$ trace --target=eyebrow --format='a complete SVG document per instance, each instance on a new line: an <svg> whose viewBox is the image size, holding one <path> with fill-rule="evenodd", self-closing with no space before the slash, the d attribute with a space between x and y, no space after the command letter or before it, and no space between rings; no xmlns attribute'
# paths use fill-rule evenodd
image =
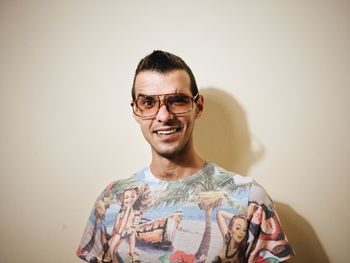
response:
<svg viewBox="0 0 350 263"><path fill-rule="evenodd" d="M140 94L137 95L139 96L154 96L156 95L152 95L140 93Z"/></svg>
<svg viewBox="0 0 350 263"><path fill-rule="evenodd" d="M191 95L180 92L174 92L176 93L172 93L156 94L151 95L147 94L140 93L136 96L138 97L140 96L149 97L159 96L172 95L178 95L193 96Z"/></svg>

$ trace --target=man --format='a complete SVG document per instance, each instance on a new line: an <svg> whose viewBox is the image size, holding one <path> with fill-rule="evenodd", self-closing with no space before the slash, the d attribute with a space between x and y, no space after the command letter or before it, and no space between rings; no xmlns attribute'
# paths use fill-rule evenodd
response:
<svg viewBox="0 0 350 263"><path fill-rule="evenodd" d="M151 147L152 157L151 164L128 179L118 180L107 186L96 202L104 202L106 207L103 217L97 217L98 212L92 211L77 254L82 259L89 262L247 262L280 262L289 259L294 253L284 234L271 200L263 188L249 177L243 177L227 171L210 162L203 160L195 149L193 141L193 130L196 119L201 116L204 106L204 98L199 93L192 71L181 58L167 52L155 51L141 60L136 70L132 90L132 102L133 116L140 126L144 136Z"/></svg>

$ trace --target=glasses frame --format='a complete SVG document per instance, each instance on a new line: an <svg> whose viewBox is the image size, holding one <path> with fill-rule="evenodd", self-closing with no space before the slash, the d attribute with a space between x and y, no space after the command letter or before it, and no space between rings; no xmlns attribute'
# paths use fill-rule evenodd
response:
<svg viewBox="0 0 350 263"><path fill-rule="evenodd" d="M160 109L162 104L164 104L168 112L173 113L171 114L178 115L185 114L189 112L194 108L194 104L195 104L199 96L199 91L195 96L191 96L183 93L172 93L156 95L151 95L141 94L134 100L132 100L130 104L133 110L133 113L137 116L142 118L143 119L150 119L155 117L158 113ZM140 115L135 112L135 106L136 108L138 107L137 103L137 99L141 96L145 96L156 97L158 101L158 108L154 115L148 116L144 116ZM191 100L191 108L188 110L184 112L179 113L175 113L170 110L166 102L165 98L171 95L184 95L190 98ZM161 98L162 96L162 100Z"/></svg>

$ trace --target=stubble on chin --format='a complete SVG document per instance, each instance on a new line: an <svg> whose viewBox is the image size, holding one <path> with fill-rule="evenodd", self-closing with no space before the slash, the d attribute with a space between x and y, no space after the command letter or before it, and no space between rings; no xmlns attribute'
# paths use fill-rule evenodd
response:
<svg viewBox="0 0 350 263"><path fill-rule="evenodd" d="M181 155L182 149L168 150L160 150L153 147L152 148L153 155L158 155L160 157L168 159L174 159L178 156Z"/></svg>

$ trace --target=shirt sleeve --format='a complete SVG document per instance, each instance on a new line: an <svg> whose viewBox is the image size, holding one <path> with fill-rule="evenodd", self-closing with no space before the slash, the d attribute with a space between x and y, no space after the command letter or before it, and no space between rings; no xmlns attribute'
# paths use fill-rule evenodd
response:
<svg viewBox="0 0 350 263"><path fill-rule="evenodd" d="M105 215L106 211L109 207L114 197L111 191L112 185L113 184L109 184L98 197L95 202L92 210L90 214L84 231L82 237L81 241L76 252L76 255L83 260L89 262L97 262L96 259L105 259L108 255L108 235L107 230L105 224Z"/></svg>
<svg viewBox="0 0 350 263"><path fill-rule="evenodd" d="M274 262L272 263L285 261L293 256L294 252L288 241L286 236L283 230L278 216L272 201L265 189L255 182L253 182L251 188L248 204L248 208L247 215L249 227L248 228L248 245L246 257L247 257L249 263L257 262L261 263Z"/></svg>

